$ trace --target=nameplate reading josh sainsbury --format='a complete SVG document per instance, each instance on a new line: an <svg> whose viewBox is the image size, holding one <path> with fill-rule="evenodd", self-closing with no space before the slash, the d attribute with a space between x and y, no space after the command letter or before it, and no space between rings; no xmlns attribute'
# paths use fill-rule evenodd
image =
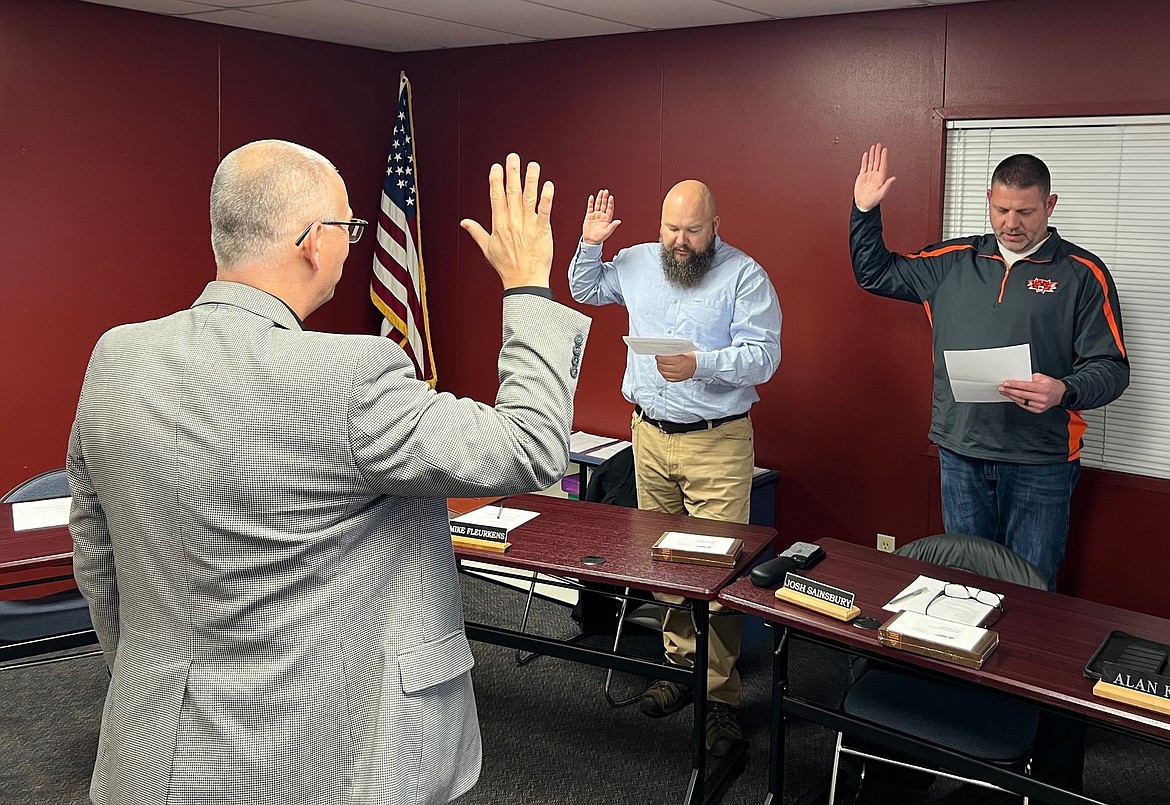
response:
<svg viewBox="0 0 1170 805"><path fill-rule="evenodd" d="M854 593L838 588L789 572L785 578L783 587L845 609L853 608L855 597Z"/></svg>

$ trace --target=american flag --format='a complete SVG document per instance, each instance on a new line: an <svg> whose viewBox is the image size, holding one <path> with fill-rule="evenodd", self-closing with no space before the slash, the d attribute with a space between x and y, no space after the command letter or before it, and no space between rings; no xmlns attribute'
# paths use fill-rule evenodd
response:
<svg viewBox="0 0 1170 805"><path fill-rule="evenodd" d="M403 71L401 75L396 118L383 188L377 225L370 298L383 316L381 335L394 339L413 361L417 376L434 387L437 380L433 359L426 303L426 293L419 226L417 176L413 132L410 83Z"/></svg>

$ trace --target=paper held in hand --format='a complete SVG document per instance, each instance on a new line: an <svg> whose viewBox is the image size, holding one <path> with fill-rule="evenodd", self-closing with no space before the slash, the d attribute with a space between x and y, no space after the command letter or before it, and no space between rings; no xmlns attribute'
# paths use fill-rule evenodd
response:
<svg viewBox="0 0 1170 805"><path fill-rule="evenodd" d="M738 558L742 548L742 539L668 531L664 533L652 547L652 559L657 560L728 567L733 566Z"/></svg>
<svg viewBox="0 0 1170 805"><path fill-rule="evenodd" d="M640 355L651 355L672 356L697 351L698 347L689 339L665 338L651 338L627 336L623 336L623 340L634 353Z"/></svg>
<svg viewBox="0 0 1170 805"><path fill-rule="evenodd" d="M997 348L968 350L944 350L944 360L955 401L961 403L1006 403L1012 401L998 392L998 387L1004 380L1031 380L1032 372L1030 348L1028 344Z"/></svg>

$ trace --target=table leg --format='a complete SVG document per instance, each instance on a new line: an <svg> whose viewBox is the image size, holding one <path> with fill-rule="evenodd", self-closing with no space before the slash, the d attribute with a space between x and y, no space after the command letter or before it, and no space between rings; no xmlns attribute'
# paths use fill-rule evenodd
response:
<svg viewBox="0 0 1170 805"><path fill-rule="evenodd" d="M785 753L785 720L783 703L789 689L788 670L788 629L775 625L774 649L772 671L772 707L769 744L769 784L765 805L783 802Z"/></svg>
<svg viewBox="0 0 1170 805"><path fill-rule="evenodd" d="M692 673L693 678L694 716L692 743L692 774L684 802L688 805L703 805L705 798L706 766L705 727L707 707L708 625L709 615L709 605L707 601L687 601L691 609L695 630L695 657Z"/></svg>

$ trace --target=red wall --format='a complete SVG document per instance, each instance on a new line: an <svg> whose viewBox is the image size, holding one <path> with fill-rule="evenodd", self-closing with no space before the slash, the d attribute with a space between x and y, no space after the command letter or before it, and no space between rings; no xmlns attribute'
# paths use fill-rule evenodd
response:
<svg viewBox="0 0 1170 805"><path fill-rule="evenodd" d="M0 7L0 208L6 248L0 279L0 377L5 388L0 461L0 493L32 474L63 465L67 437L88 355L98 335L115 324L161 316L191 304L215 272L209 241L208 192L214 170L223 154L250 140L271 137L299 141L327 155L347 178L354 213L375 211L396 101L399 66L397 56L62 0L6 0ZM344 332L373 332L377 322L367 296L373 239L357 245L334 301L308 320L311 327Z"/></svg>
<svg viewBox="0 0 1170 805"><path fill-rule="evenodd" d="M563 268L574 248L586 196L604 186L614 192L622 224L605 251L655 238L661 196L677 180L693 176L711 184L719 201L723 237L759 259L772 276L785 309L781 366L755 410L758 464L782 470L777 512L781 543L830 535L869 545L880 530L905 541L941 530L936 459L928 443L930 332L920 308L867 295L855 286L848 263L846 224L852 184L862 150L876 138L891 146L899 186L884 212L891 246L910 251L940 238L944 117L1170 112L1170 58L1154 32L1170 29L1170 9L1134 0L1111 3L1107 17L1094 2L1007 1L404 56L412 80L425 198L428 269L442 386L489 400L495 388L496 281L477 253L452 227L468 210L485 217L485 167L511 149L542 163L557 187L554 221L559 258L553 286L568 300ZM1092 599L1170 616L1160 571L1170 559L1170 545L1150 535L1164 533L1170 516L1170 483L1086 470L1076 494L1062 590ZM577 428L618 436L627 435L629 407L619 395L626 321L623 309L589 308L595 320L578 395Z"/></svg>
<svg viewBox="0 0 1170 805"><path fill-rule="evenodd" d="M0 274L0 371L10 388L0 463L0 488L60 463L87 353L98 333L115 323L160 315L190 303L213 272L206 227L206 191L218 157L246 140L273 135L306 143L332 158L348 181L355 215L372 219L399 67L405 66L414 85L423 241L440 387L486 400L494 398L500 319L496 278L457 223L467 214L487 220L486 168L510 150L540 161L556 184L557 292L569 300L563 269L576 243L586 196L604 186L614 192L623 223L606 250L655 238L661 196L672 183L690 176L709 182L718 197L724 238L755 256L770 272L785 308L781 367L754 411L759 464L782 471L777 510L782 542L831 535L871 545L878 530L905 540L940 530L936 461L925 438L929 414L929 329L919 308L867 295L854 285L848 263L845 220L861 151L875 138L891 146L898 186L884 213L891 247L910 250L939 238L943 116L1170 112L1170 57L1155 33L1170 29L1170 7L1133 0L1101 5L1075 0L1016 0L656 33L394 56L57 0L7 0L0 9L0 98L7 113L0 120L4 221L17 254ZM1170 616L1160 577L1170 549L1162 538L1170 512L1170 483L1086 470L1075 496L1071 543L1061 587L1087 598ZM630 408L620 397L625 311L597 307L578 398L577 428L626 436ZM371 333L376 322L366 296L370 239L356 247L337 297L308 323L322 329Z"/></svg>

